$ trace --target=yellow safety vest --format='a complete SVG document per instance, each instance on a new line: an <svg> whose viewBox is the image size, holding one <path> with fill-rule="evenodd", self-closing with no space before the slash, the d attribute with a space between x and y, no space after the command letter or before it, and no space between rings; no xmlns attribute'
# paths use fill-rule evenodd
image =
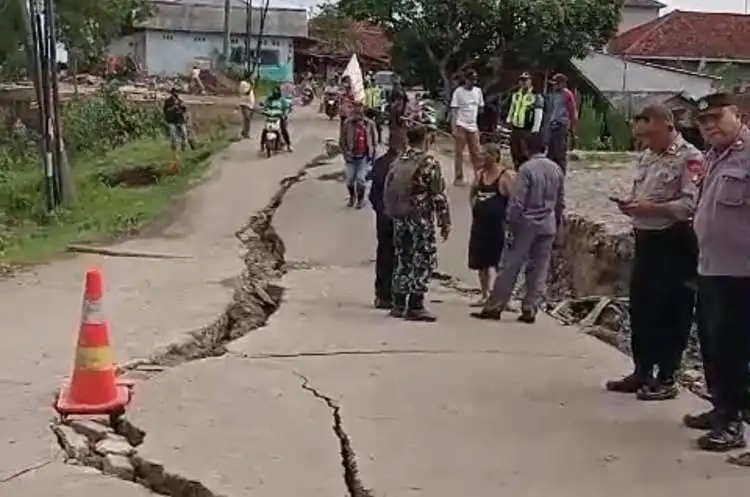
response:
<svg viewBox="0 0 750 497"><path fill-rule="evenodd" d="M380 87L372 87L365 90L366 103L366 107L372 109L379 109L382 102L382 93Z"/></svg>
<svg viewBox="0 0 750 497"><path fill-rule="evenodd" d="M516 91L512 95L509 115L510 113L510 123L513 127L520 128L526 128L528 125L528 121L529 111L534 105L536 98L533 90L524 88Z"/></svg>

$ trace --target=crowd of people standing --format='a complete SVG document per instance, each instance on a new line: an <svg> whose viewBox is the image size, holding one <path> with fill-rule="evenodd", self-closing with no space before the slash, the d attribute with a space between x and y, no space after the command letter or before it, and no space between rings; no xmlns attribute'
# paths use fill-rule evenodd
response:
<svg viewBox="0 0 750 497"><path fill-rule="evenodd" d="M635 118L633 132L645 151L638 161L633 186L627 194L609 198L633 223L635 250L630 285L633 371L625 377L606 382L607 391L631 394L641 401L669 400L679 395L678 376L693 321L697 323L706 381L713 407L710 411L684 416L685 426L706 431L696 442L702 450L722 452L746 446L743 421L750 422L750 297L750 134L729 94L717 93L699 100L697 122L710 147L705 156L678 133L671 111L661 106L647 106ZM473 218L469 247L469 267L478 272L482 294L473 317L485 320L499 320L507 305L519 274L524 269L524 295L519 321L532 324L544 294L552 250L560 231L565 203L566 156L569 138L577 123L575 98L562 75L555 75L545 96L534 92L528 74L522 74L518 89L512 94L506 120L511 129L511 168L496 145L480 145L477 121L484 100L473 73L469 72L451 100L452 125L455 142L454 184L464 185L463 149L468 148L473 174L469 195ZM389 151L377 157L373 152L378 139L374 124L356 104L346 122L365 129L363 145L358 131L349 131L343 141L347 163L362 156L372 162L370 200L376 215L377 241L375 307L389 310L391 316L423 321L437 320L424 306L430 277L437 264L437 240L450 237L451 219L445 180L438 161L429 150L436 134L436 124L423 116L407 113L408 99L402 89L396 87L390 109Z"/></svg>

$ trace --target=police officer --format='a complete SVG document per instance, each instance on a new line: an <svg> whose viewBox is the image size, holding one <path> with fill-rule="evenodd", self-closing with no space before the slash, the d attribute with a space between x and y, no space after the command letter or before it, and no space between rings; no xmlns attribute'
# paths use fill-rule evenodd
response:
<svg viewBox="0 0 750 497"><path fill-rule="evenodd" d="M524 276L525 292L519 322L534 323L537 309L543 295L549 268L552 249L561 221L564 205L564 173L556 163L544 156L545 148L543 137L536 132L524 135L521 145L523 157L528 158L519 169L514 190L510 200L507 217L507 223L512 236L511 242L502 253L497 274L491 294L481 311L472 313L472 317L485 320L500 320L502 311L506 308L522 267L526 267Z"/></svg>
<svg viewBox="0 0 750 497"><path fill-rule="evenodd" d="M435 127L431 125L417 124L406 131L408 148L396 161L386 177L383 196L384 211L393 221L393 232L396 263L392 280L393 298L390 315L394 317L404 317L408 320L432 322L436 321L436 317L425 308L425 296L428 290L431 275L437 264L436 223L443 241L448 239L451 227L451 221L447 194L440 164L428 151L434 139Z"/></svg>
<svg viewBox="0 0 750 497"><path fill-rule="evenodd" d="M703 97L698 103L698 122L711 147L707 155L694 224L700 250L698 265L698 287L702 323L705 327L711 356L712 392L713 413L704 415L704 420L709 421L703 428L710 430L698 439L700 449L711 451L725 451L746 446L742 416L750 410L748 391L750 387L750 208L750 130L743 125L731 96L724 92Z"/></svg>
<svg viewBox="0 0 750 497"><path fill-rule="evenodd" d="M640 400L664 400L676 397L679 393L676 378L692 324L695 295L693 287L697 257L697 242L690 221L694 210L697 193L696 176L702 165L702 154L675 130L672 113L665 106L647 106L635 117L635 135L647 149L638 161L636 175L630 195L626 198L611 197L620 211L632 219L635 237L635 252L631 273L630 296L631 343L634 372L622 379L606 382L606 390L624 393L635 393Z"/></svg>
<svg viewBox="0 0 750 497"><path fill-rule="evenodd" d="M534 92L531 77L527 71L520 75L518 89L512 93L506 121L511 128L510 141L510 149L514 166L517 170L523 161L521 145L524 136L530 132L539 133L542 124L544 101L542 95Z"/></svg>

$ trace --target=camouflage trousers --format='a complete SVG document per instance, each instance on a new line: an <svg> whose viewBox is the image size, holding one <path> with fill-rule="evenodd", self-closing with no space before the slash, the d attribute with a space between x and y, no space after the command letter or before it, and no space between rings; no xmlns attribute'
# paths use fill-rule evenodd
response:
<svg viewBox="0 0 750 497"><path fill-rule="evenodd" d="M395 294L423 294L427 293L432 272L437 267L437 252L436 231L433 219L425 216L393 218L395 266L393 276L392 289Z"/></svg>

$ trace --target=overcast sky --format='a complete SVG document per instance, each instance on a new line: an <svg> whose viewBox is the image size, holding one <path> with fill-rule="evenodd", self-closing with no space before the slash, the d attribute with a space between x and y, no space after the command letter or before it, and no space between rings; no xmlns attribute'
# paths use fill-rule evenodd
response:
<svg viewBox="0 0 750 497"><path fill-rule="evenodd" d="M744 12L745 0L659 0L668 5L670 9L713 11L721 11ZM308 7L322 3L324 3L320 0L271 0L271 4L277 3L282 4L287 4L302 7Z"/></svg>

